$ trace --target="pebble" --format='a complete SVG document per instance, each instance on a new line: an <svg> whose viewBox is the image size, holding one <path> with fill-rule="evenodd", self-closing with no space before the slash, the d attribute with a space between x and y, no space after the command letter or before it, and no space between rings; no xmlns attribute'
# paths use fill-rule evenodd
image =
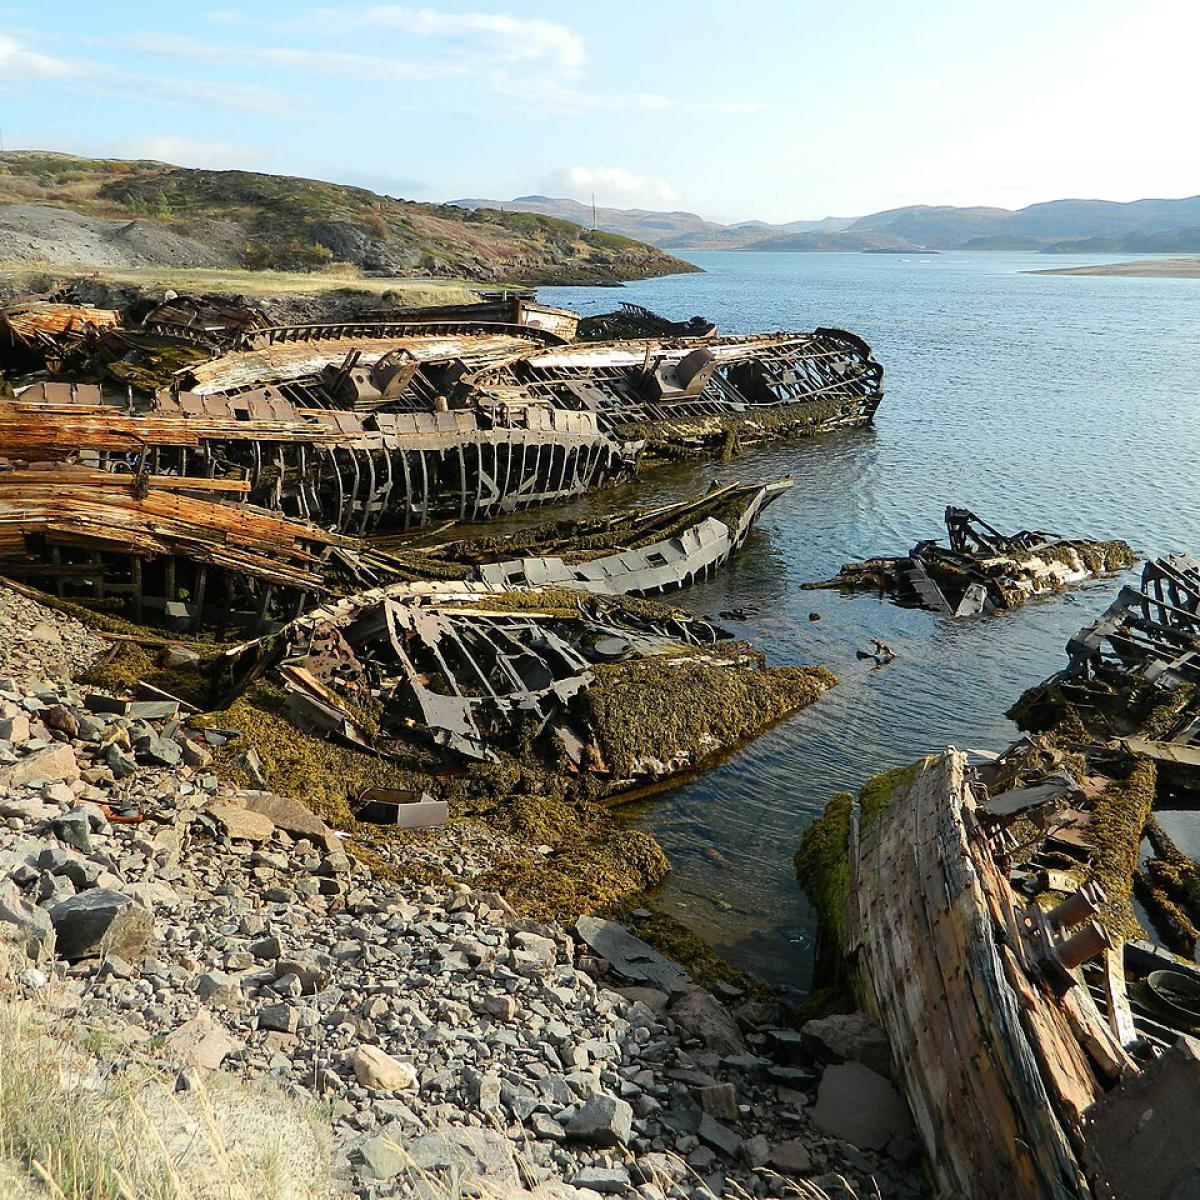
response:
<svg viewBox="0 0 1200 1200"><path fill-rule="evenodd" d="M12 978L15 990L67 1011L119 1047L161 1046L181 1091L209 1087L212 1070L270 1078L290 1092L321 1099L329 1118L337 1172L360 1200L422 1189L404 1176L413 1155L441 1180L470 1173L521 1192L515 1162L555 1200L636 1193L643 1200L693 1200L700 1187L754 1199L781 1194L762 1171L842 1180L836 1195L922 1196L918 1142L895 1136L884 1151L854 1149L812 1126L808 1110L824 1067L772 1022L772 1007L728 988L675 995L622 978L569 932L519 918L502 898L473 885L511 845L486 827L457 822L402 847L410 861L432 867L448 882L428 885L374 879L316 818L287 819L288 802L231 787L207 769L212 757L195 730L157 719L131 721L119 703L69 682L106 644L87 629L0 586L0 707L10 739L0 737L0 921L15 927L31 958ZM49 957L57 933L76 963ZM103 812L144 814L145 820L110 824Z"/></svg>

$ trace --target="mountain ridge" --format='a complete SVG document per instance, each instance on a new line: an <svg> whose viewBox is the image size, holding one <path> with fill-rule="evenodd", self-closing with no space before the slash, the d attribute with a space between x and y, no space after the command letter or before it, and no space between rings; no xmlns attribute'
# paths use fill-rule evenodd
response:
<svg viewBox="0 0 1200 1200"><path fill-rule="evenodd" d="M1181 198L1149 198L1126 202L1071 198L1039 202L1014 210L993 206L905 205L853 218L832 217L775 224L754 219L723 225L686 210L621 209L596 206L596 229L634 237L667 250L829 251L896 250L1033 250L1048 253L1093 252L1200 252L1200 195ZM593 206L570 199L535 195L507 201L461 199L449 203L478 211L499 208L592 223Z"/></svg>

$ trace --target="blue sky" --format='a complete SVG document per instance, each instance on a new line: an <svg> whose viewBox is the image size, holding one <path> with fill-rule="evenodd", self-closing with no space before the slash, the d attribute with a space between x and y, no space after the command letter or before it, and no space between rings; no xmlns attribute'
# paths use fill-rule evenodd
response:
<svg viewBox="0 0 1200 1200"><path fill-rule="evenodd" d="M1127 199L1200 193L1200 164L1194 150L1200 91L1195 82L1200 8L1193 0L1011 0L999 6L944 0L740 0L617 0L575 5L476 0L420 5L259 0L251 4L46 1L14 4L0 0L0 125L6 147L159 158L187 165L256 169L352 182L416 200L549 193L629 207L686 208L719 220L786 220L867 212L912 202L1013 206L1067 195Z"/></svg>

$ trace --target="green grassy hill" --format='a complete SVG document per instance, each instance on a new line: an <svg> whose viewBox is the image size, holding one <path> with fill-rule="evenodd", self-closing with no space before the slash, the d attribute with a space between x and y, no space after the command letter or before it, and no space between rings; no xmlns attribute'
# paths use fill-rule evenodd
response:
<svg viewBox="0 0 1200 1200"><path fill-rule="evenodd" d="M48 152L23 151L0 154L0 260L85 265L94 246L104 246L99 265L249 268L255 270L310 271L343 261L370 275L452 277L492 283L609 282L696 269L646 244L548 216L418 203L381 196L365 189L314 180L250 172L191 169L145 160L90 159Z"/></svg>

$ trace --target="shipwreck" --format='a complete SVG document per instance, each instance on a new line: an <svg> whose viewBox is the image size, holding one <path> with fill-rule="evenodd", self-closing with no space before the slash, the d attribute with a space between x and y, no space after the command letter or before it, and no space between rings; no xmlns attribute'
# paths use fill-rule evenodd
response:
<svg viewBox="0 0 1200 1200"><path fill-rule="evenodd" d="M998 756L950 750L873 778L859 795L837 796L806 835L797 860L798 875L821 915L823 971L882 1021L937 1183L946 1194L1131 1200L1187 1195L1200 1177L1200 1154L1186 1128L1200 1100L1200 929L1200 873L1155 820L1154 809L1200 781L1191 745L1198 718L1193 657L1200 642L1200 565L1184 555L1146 562L1140 587L1127 586L1105 614L1070 641L1068 667L1024 695L1010 714L1028 734Z"/></svg>
<svg viewBox="0 0 1200 1200"><path fill-rule="evenodd" d="M490 297L478 305L324 324L273 326L253 307L215 297L174 297L126 311L95 309L62 292L25 298L0 312L0 330L19 351L1 359L10 393L0 403L0 571L65 595L124 601L134 617L159 616L195 629L209 607L222 614L221 627L289 621L318 598L407 578L366 540L448 522L474 522L572 498L633 474L655 447L714 448L734 436L769 436L795 429L811 432L870 421L882 395L882 371L860 339L838 331L727 337L718 334L572 346L572 315L519 294ZM712 569L745 533L709 522L652 550L634 567L616 540L605 564L591 554L523 555L539 563L490 562L486 577L583 584L593 590L660 592ZM648 573L637 589L609 578L631 570Z"/></svg>
<svg viewBox="0 0 1200 1200"><path fill-rule="evenodd" d="M1097 541L1028 530L1006 535L967 509L948 507L945 514L948 547L933 540L919 541L906 555L875 558L843 565L837 577L803 585L807 588L835 588L847 591L867 591L886 596L901 606L922 608L948 617L964 617L1016 608L1035 596L1053 592L1096 576L1121 570L1137 559L1132 549L1123 540Z"/></svg>

